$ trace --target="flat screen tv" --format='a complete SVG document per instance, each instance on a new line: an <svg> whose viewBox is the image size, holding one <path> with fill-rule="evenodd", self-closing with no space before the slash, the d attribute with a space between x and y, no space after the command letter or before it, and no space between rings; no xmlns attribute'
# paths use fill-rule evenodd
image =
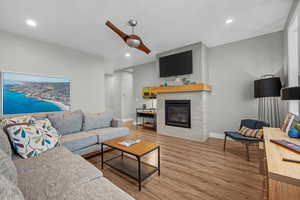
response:
<svg viewBox="0 0 300 200"><path fill-rule="evenodd" d="M188 51L175 54L159 58L159 65L160 73L160 77L165 77L183 75L188 74L192 74L193 72L193 59L192 50Z"/></svg>

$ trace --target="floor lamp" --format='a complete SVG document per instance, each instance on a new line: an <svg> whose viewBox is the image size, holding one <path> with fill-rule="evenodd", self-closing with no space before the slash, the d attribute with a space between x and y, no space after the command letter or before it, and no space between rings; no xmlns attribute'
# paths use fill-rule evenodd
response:
<svg viewBox="0 0 300 200"><path fill-rule="evenodd" d="M279 103L280 91L282 87L281 82L279 77L275 77L274 75L264 75L261 79L257 80L254 81L254 97L259 99L258 108L258 116L259 120L264 121L270 123L271 127L278 127L280 126Z"/></svg>

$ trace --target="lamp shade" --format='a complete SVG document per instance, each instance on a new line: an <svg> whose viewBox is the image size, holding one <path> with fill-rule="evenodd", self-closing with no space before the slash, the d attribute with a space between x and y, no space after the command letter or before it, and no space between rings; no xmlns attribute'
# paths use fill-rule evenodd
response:
<svg viewBox="0 0 300 200"><path fill-rule="evenodd" d="M281 99L284 100L300 100L300 87L289 87L287 88L283 88L282 91Z"/></svg>
<svg viewBox="0 0 300 200"><path fill-rule="evenodd" d="M280 91L282 87L281 82L279 77L270 77L272 78L267 78L256 80L254 82L254 96L255 98L270 97L279 97L280 95Z"/></svg>

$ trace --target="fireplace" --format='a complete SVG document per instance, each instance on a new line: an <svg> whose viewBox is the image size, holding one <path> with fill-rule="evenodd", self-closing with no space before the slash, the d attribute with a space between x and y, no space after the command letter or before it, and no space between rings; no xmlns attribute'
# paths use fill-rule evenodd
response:
<svg viewBox="0 0 300 200"><path fill-rule="evenodd" d="M165 124L169 126L174 126L178 127L191 128L191 109L190 100L165 100Z"/></svg>

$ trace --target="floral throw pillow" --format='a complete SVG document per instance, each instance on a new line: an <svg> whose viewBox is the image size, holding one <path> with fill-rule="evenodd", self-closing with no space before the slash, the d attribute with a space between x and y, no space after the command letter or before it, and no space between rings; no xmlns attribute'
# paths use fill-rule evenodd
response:
<svg viewBox="0 0 300 200"><path fill-rule="evenodd" d="M19 155L24 158L28 158L33 157L39 154L47 151L55 147L59 142L61 136L58 133L55 128L52 127L51 122L47 119L43 120L35 120L30 124L24 125L20 125L16 124L11 126L11 125L6 129L9 136L12 142L14 148Z"/></svg>

